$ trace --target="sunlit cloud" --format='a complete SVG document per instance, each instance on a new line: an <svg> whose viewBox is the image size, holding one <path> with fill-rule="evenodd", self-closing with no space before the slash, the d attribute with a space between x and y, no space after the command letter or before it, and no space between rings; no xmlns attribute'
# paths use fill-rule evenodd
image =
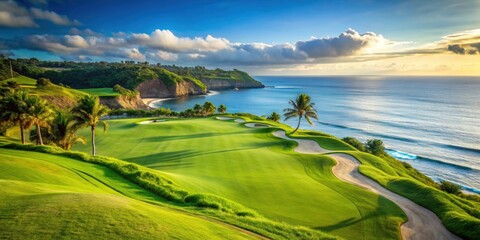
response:
<svg viewBox="0 0 480 240"><path fill-rule="evenodd" d="M67 16L58 14L56 12L33 7L29 9L25 7L20 5L16 2L12 1L0 1L0 27L21 28L40 27L36 20L42 20L50 22L56 25L69 26L77 26L82 24L78 21L69 19Z"/></svg>

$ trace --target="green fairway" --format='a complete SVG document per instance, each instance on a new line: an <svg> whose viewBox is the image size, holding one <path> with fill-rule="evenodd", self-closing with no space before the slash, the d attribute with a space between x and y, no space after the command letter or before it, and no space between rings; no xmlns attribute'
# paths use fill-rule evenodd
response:
<svg viewBox="0 0 480 240"><path fill-rule="evenodd" d="M95 96L104 97L119 96L119 93L115 92L112 88L90 88L86 89L76 89L78 90L89 94Z"/></svg>
<svg viewBox="0 0 480 240"><path fill-rule="evenodd" d="M28 77L22 76L17 76L19 77L11 78L4 81L12 81L16 82L21 85L28 87L35 87L36 85L36 80Z"/></svg>
<svg viewBox="0 0 480 240"><path fill-rule="evenodd" d="M245 127L232 121L222 121L210 119L191 119L171 120L149 124L136 124L146 119L109 120L110 130L106 133L98 131L97 140L98 154L115 157L140 164L158 170L189 191L216 194L235 201L255 210L266 217L296 225L301 225L321 230L350 239L400 239L398 227L405 219L403 212L389 200L355 186L343 182L334 177L330 170L334 163L330 157L299 154L292 151L292 142L278 139L271 136L272 129L254 129ZM75 147L80 151L90 152L89 145ZM86 128L81 135L89 136Z"/></svg>
<svg viewBox="0 0 480 240"><path fill-rule="evenodd" d="M0 239L57 239L61 238L78 239L234 239L251 239L255 236L228 225L180 211L160 206L164 200L128 181L106 167L48 154L4 149L0 149L0 214Z"/></svg>

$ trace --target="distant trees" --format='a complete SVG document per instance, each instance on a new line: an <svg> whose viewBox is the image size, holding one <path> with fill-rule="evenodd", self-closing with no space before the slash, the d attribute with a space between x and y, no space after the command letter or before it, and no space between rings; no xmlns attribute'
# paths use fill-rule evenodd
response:
<svg viewBox="0 0 480 240"><path fill-rule="evenodd" d="M370 153L377 156L386 156L387 154L385 151L385 147L383 141L379 139L369 139L364 143L361 142L357 139L353 137L346 137L341 140L356 148L357 150Z"/></svg>
<svg viewBox="0 0 480 240"><path fill-rule="evenodd" d="M275 122L280 122L278 121L282 118L281 117L277 112L273 112L266 118Z"/></svg>
<svg viewBox="0 0 480 240"><path fill-rule="evenodd" d="M101 104L98 97L94 96L87 96L82 98L77 106L72 109L72 113L75 117L75 120L79 126L90 127L91 131L92 156L96 156L95 135L95 129L98 124L102 124L105 132L108 127L108 123L104 121L100 120L100 118L108 113L109 109L105 106Z"/></svg>
<svg viewBox="0 0 480 240"><path fill-rule="evenodd" d="M291 118L298 117L298 124L296 128L290 133L293 134L299 129L302 118L305 118L310 125L314 125L310 118L313 118L318 120L317 112L314 107L315 104L311 102L311 99L309 95L305 94L301 93L303 94L298 95L295 101L291 100L290 99L289 103L292 107L284 109L284 112L285 120L287 120Z"/></svg>

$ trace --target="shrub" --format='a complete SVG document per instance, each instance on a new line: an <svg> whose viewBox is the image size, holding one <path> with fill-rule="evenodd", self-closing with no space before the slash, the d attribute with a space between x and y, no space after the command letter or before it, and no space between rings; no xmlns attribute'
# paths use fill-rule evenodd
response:
<svg viewBox="0 0 480 240"><path fill-rule="evenodd" d="M353 137L346 137L341 140L348 144L352 146L358 150L364 152L366 152L366 149L364 144L357 139Z"/></svg>
<svg viewBox="0 0 480 240"><path fill-rule="evenodd" d="M451 183L453 182L445 181L441 181L440 184L440 189L448 193L455 194L457 194L456 195L461 193L461 187L457 184Z"/></svg>
<svg viewBox="0 0 480 240"><path fill-rule="evenodd" d="M382 140L378 139L368 139L365 145L366 150L370 153L377 156L381 156L386 154L385 152L385 148Z"/></svg>
<svg viewBox="0 0 480 240"><path fill-rule="evenodd" d="M43 88L48 86L52 83L51 82L49 79L45 78L39 78L36 83L36 86L40 88Z"/></svg>

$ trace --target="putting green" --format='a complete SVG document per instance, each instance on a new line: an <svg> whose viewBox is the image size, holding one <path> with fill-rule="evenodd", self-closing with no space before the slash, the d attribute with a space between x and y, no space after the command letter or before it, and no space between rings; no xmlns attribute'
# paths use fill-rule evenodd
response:
<svg viewBox="0 0 480 240"><path fill-rule="evenodd" d="M253 239L255 235L223 223L165 207L159 206L163 200L149 192L126 180L109 169L104 167L54 155L5 149L0 149L0 214L0 239L57 239L66 237L70 239L226 239Z"/></svg>
<svg viewBox="0 0 480 240"><path fill-rule="evenodd" d="M296 225L301 225L317 229L349 239L400 239L398 227L405 219L403 212L389 200L355 186L343 182L334 177L330 170L335 161L327 156L298 154L292 151L293 143L273 137L270 133L275 129L269 128L258 129L246 127L233 121L222 121L210 118L206 119L183 119L147 124L136 124L146 119L109 120L110 130L106 133L97 131L97 144L98 154L116 157L126 161L134 162L158 170L192 192L212 193L231 199L257 211L266 217ZM88 143L84 146L75 146L77 150L90 152ZM86 128L81 134L88 137L89 133Z"/></svg>

